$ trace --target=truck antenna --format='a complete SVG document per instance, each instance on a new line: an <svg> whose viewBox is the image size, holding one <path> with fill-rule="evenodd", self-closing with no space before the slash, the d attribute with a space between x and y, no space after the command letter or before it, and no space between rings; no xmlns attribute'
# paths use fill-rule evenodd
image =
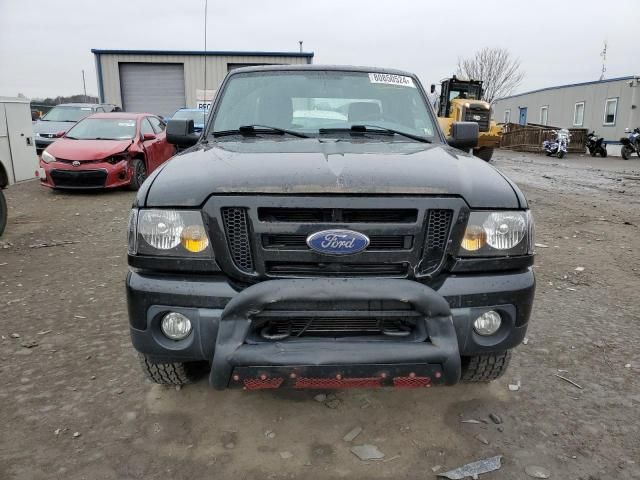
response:
<svg viewBox="0 0 640 480"><path fill-rule="evenodd" d="M207 20L208 0L205 0L204 15L204 56L203 54L204 62L204 87L203 100L206 104L207 90L207 57L206 53L207 49Z"/></svg>

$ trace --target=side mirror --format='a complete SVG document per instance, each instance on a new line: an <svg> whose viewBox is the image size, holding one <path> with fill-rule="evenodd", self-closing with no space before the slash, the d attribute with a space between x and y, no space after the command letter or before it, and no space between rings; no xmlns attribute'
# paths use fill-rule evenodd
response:
<svg viewBox="0 0 640 480"><path fill-rule="evenodd" d="M192 119L172 119L167 122L166 134L168 143L182 147L189 147L195 145L200 137L200 133L195 133L194 128L194 123Z"/></svg>
<svg viewBox="0 0 640 480"><path fill-rule="evenodd" d="M436 84L431 84L430 89L430 91L432 94L435 93L436 86L434 85Z"/></svg>
<svg viewBox="0 0 640 480"><path fill-rule="evenodd" d="M479 125L475 122L453 122L451 130L451 137L447 138L447 143L451 146L464 151L468 151L477 146L479 137Z"/></svg>
<svg viewBox="0 0 640 480"><path fill-rule="evenodd" d="M58 138L60 138L64 136L66 132L64 131L60 131L56 133L55 132L55 137Z"/></svg>
<svg viewBox="0 0 640 480"><path fill-rule="evenodd" d="M156 139L156 135L152 133L146 133L144 134L143 135L143 141L155 140Z"/></svg>

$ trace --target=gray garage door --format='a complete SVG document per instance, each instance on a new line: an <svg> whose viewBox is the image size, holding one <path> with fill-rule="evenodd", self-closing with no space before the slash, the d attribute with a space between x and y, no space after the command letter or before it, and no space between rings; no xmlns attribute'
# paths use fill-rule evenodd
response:
<svg viewBox="0 0 640 480"><path fill-rule="evenodd" d="M185 106L184 64L148 63L120 63L119 67L123 110L130 112L143 112L166 116L171 114L176 110Z"/></svg>

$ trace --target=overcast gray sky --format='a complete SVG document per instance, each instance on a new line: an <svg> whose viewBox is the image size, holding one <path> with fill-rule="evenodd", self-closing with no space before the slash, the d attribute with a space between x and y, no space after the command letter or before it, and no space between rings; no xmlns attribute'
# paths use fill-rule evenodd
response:
<svg viewBox="0 0 640 480"><path fill-rule="evenodd" d="M640 73L640 58L634 29L638 0L510 1L485 0L429 1L394 0L390 2L351 0L245 0L241 2L224 2L209 0L208 50L249 50L298 51L298 40L304 40L305 51L315 51L314 63L347 64L394 67L416 72L425 86L455 72L458 57L469 56L483 46L504 46L521 60L525 76L519 91L575 82L597 80L600 74L602 42L608 41L607 78ZM38 97L82 93L81 70L86 72L88 93L97 93L94 61L90 48L128 49L202 50L203 46L203 0L0 0L0 95Z"/></svg>

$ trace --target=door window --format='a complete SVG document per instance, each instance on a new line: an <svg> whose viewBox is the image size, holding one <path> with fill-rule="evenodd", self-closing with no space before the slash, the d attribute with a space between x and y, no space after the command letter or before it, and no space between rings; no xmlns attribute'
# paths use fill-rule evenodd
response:
<svg viewBox="0 0 640 480"><path fill-rule="evenodd" d="M510 123L510 110L506 110L504 113L504 122L505 124Z"/></svg>
<svg viewBox="0 0 640 480"><path fill-rule="evenodd" d="M149 120L146 116L142 121L141 126L141 134L143 135L147 134L151 134L155 135L156 133L149 122Z"/></svg>
<svg viewBox="0 0 640 480"><path fill-rule="evenodd" d="M156 134L158 134L164 131L166 127L166 126L159 118L155 117L148 117L148 119L152 126Z"/></svg>

